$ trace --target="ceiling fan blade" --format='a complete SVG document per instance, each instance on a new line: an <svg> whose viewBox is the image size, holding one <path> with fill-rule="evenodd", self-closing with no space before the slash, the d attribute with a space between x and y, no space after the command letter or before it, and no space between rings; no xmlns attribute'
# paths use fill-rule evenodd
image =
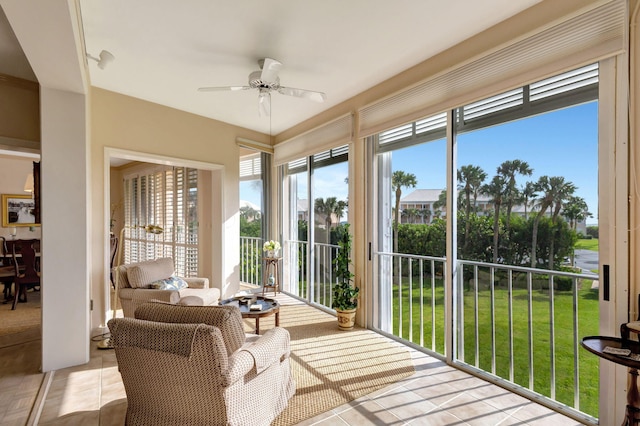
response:
<svg viewBox="0 0 640 426"><path fill-rule="evenodd" d="M307 90L280 86L277 90L280 93L285 95L303 98L318 102L323 102L327 99L325 93L321 92Z"/></svg>
<svg viewBox="0 0 640 426"><path fill-rule="evenodd" d="M271 99L269 91L265 91L261 90L259 94L259 115L267 117L270 116Z"/></svg>
<svg viewBox="0 0 640 426"><path fill-rule="evenodd" d="M282 65L280 62L270 58L265 58L262 67L262 71L260 79L266 83L273 83L277 82L279 70L281 69Z"/></svg>
<svg viewBox="0 0 640 426"><path fill-rule="evenodd" d="M252 88L249 86L225 86L223 87L201 87L196 90L203 92L220 91L233 91L248 90Z"/></svg>

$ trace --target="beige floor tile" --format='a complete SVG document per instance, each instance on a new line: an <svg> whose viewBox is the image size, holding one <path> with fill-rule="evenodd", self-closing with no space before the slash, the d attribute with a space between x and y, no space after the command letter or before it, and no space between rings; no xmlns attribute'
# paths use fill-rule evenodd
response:
<svg viewBox="0 0 640 426"><path fill-rule="evenodd" d="M513 413L512 417L522 421L526 421L529 425L547 425L551 424L556 425L580 425L581 423L570 418L559 414L541 405L531 402L529 403Z"/></svg>
<svg viewBox="0 0 640 426"><path fill-rule="evenodd" d="M409 421L420 417L437 408L435 404L423 398L419 395L404 387L402 387L379 397L372 399L377 403L382 406L399 418L405 421Z"/></svg>
<svg viewBox="0 0 640 426"><path fill-rule="evenodd" d="M430 376L426 376L418 379L417 380L406 385L406 387L426 400L437 406L440 406L450 400L462 394L463 392L451 386L447 383L443 383L440 379Z"/></svg>
<svg viewBox="0 0 640 426"><path fill-rule="evenodd" d="M477 399L482 401L494 407L511 414L530 403L529 400L505 389L493 384L486 383L484 386L468 390L469 394Z"/></svg>
<svg viewBox="0 0 640 426"><path fill-rule="evenodd" d="M510 416L506 418L496 426L528 426L529 424L523 421L511 416Z"/></svg>
<svg viewBox="0 0 640 426"><path fill-rule="evenodd" d="M402 425L404 422L381 406L374 401L368 401L338 415L348 424L353 426L366 425Z"/></svg>
<svg viewBox="0 0 640 426"><path fill-rule="evenodd" d="M463 393L457 397L441 405L441 408L472 425L484 426L489 425L496 425L508 417L508 414L467 394Z"/></svg>
<svg viewBox="0 0 640 426"><path fill-rule="evenodd" d="M440 409L437 409L418 418L414 419L410 422L408 424L412 426L464 426L468 425L467 423L448 412Z"/></svg>

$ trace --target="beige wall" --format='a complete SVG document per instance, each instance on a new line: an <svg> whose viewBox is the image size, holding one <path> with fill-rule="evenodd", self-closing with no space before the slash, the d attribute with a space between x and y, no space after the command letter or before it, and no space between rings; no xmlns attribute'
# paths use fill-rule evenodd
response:
<svg viewBox="0 0 640 426"><path fill-rule="evenodd" d="M239 149L235 142L238 137L269 143L269 136L259 133L138 99L92 87L90 97L91 181L92 202L91 215L93 226L91 230L92 251L91 290L94 306L92 321L93 328L104 325L108 307L104 290L108 288L107 263L109 205L105 206L105 159L105 148L111 148L149 154L151 158L174 159L177 165L183 162L197 162L210 165L214 169L211 193L213 209L210 213L211 224L210 229L212 240L202 248L205 254L209 249L212 268L210 279L213 285L221 288L224 294L230 294L236 291L238 284L238 267L239 221L238 216L239 194Z"/></svg>
<svg viewBox="0 0 640 426"><path fill-rule="evenodd" d="M13 138L21 140L36 142L40 141L39 85L36 83L10 76L0 75L0 108L0 137Z"/></svg>

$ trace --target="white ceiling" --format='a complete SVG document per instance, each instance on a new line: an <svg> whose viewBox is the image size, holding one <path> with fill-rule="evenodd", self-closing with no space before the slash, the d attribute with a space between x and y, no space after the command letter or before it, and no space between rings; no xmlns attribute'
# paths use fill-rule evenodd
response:
<svg viewBox="0 0 640 426"><path fill-rule="evenodd" d="M82 18L87 52L96 57L105 48L117 58L102 71L95 62L89 61L91 85L154 102L265 133L277 134L369 88L491 26L531 6L541 0L321 0L244 0L240 1L202 0L112 0L108 1L80 0ZM258 69L257 59L271 57L283 63L280 77L281 85L325 92L328 100L323 104L273 93L271 118L258 115L257 90L233 92L198 92L197 88L203 86L247 85L248 73Z"/></svg>
<svg viewBox="0 0 640 426"><path fill-rule="evenodd" d="M80 0L83 33L88 53L96 57L105 48L117 58L102 71L94 61L89 61L90 80L92 85L269 134L275 135L344 101L497 23L535 4L541 0L347 0L244 0L240 1L200 0L177 1L173 0L112 0L108 1ZM258 95L256 90L229 92L198 92L197 87L205 86L246 85L248 74L258 68L257 60L269 56L284 63L280 73L281 85L325 92L328 100L322 104L273 92L271 117L260 116L258 112ZM36 81L36 77L24 55L4 15L0 9L0 73Z"/></svg>

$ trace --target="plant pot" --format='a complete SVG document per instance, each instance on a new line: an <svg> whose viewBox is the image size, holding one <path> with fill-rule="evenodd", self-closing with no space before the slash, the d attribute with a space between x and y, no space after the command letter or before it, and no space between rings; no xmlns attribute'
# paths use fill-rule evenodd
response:
<svg viewBox="0 0 640 426"><path fill-rule="evenodd" d="M336 310L338 323L339 330L352 330L355 324L355 320L356 308L348 310L343 311L339 310Z"/></svg>

